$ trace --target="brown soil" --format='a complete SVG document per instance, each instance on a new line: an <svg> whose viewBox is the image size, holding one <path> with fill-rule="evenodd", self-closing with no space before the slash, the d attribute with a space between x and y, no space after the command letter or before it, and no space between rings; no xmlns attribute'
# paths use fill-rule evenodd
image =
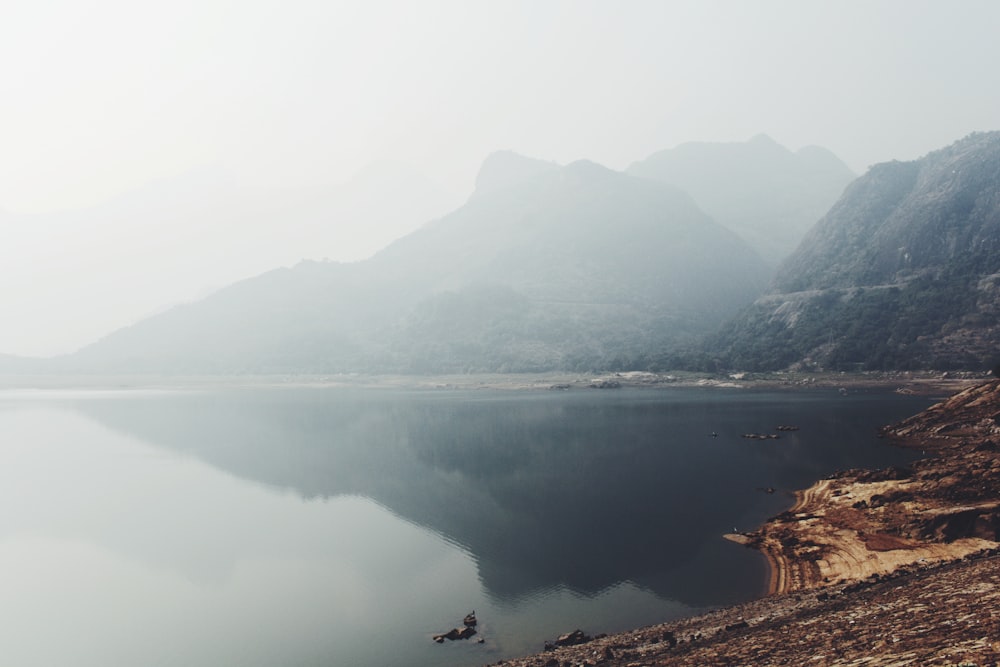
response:
<svg viewBox="0 0 1000 667"><path fill-rule="evenodd" d="M905 567L892 574L813 591L774 596L689 619L596 639L587 643L496 664L508 667L653 667L682 666L701 667L802 665L829 666L920 666L997 665L1000 660L1000 557L994 551L947 563Z"/></svg>
<svg viewBox="0 0 1000 667"><path fill-rule="evenodd" d="M1000 438L1000 383L992 382L968 389L912 418L884 430L884 434L905 446L916 447L932 455L908 467L877 471L853 470L822 481L797 494L797 504L747 536L747 543L764 552L772 566L771 592L781 593L867 578L874 574L887 574L906 564L952 560L999 545L1000 527L1000 450L995 441Z"/></svg>

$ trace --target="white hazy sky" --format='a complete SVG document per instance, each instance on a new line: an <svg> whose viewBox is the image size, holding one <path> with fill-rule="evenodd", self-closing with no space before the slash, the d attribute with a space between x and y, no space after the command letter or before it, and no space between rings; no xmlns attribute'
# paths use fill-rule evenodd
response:
<svg viewBox="0 0 1000 667"><path fill-rule="evenodd" d="M22 215L93 206L151 183L206 169L217 170L247 189L345 184L364 166L384 159L408 163L452 193L470 193L479 162L490 152L502 148L561 163L585 157L615 168L686 141L742 141L762 131L792 149L814 143L831 149L859 173L877 161L916 158L976 130L1000 129L1000 90L993 70L1000 61L1000 3L993 0L761 0L757 1L339 0L6 0L0 10L0 209ZM19 262L7 262L0 298L6 332L0 335L0 353L45 354L68 351L169 302L267 266L264 254L253 267L199 277L193 268L178 269L192 281L142 295L141 267L120 268L112 259L66 271L61 260L80 252L65 238L90 235L90 246L127 256L136 233L111 224L102 231L64 230L44 216L0 216L0 245ZM105 315L87 323L87 309L60 321L61 302L86 300ZM314 256L355 260L369 251L319 247ZM211 247L212 220L198 220L203 246ZM90 282L104 286L79 295L71 285ZM134 289L129 308L115 306L128 286ZM351 236L368 232L337 220ZM46 284L44 295L32 292L39 280Z"/></svg>

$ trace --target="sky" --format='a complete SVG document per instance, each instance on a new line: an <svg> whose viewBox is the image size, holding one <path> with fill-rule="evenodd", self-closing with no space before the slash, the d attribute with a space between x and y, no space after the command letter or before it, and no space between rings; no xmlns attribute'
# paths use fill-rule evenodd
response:
<svg viewBox="0 0 1000 667"><path fill-rule="evenodd" d="M886 159L913 159L975 131L1000 129L1000 91L990 71L1000 59L1000 4L992 0L755 0L574 0L170 0L7 0L0 9L0 260L2 264L0 352L41 356L67 352L161 308L305 256L360 260L392 238L456 206L472 191L478 166L490 152L505 149L563 164L583 157L620 170L656 151L690 141L743 141L761 132L793 150L812 144L828 147L858 173ZM409 224L381 210L385 195L369 184L368 199L348 193L373 166L387 163L428 181ZM317 218L327 206L325 238L309 240L305 222L297 228L300 244L285 243L281 230L290 223L274 203L304 189L325 192L325 203L301 215ZM225 197L206 206L194 201L217 185L273 215L234 213ZM259 239L242 251L233 234ZM165 214L175 205L185 224Z"/></svg>

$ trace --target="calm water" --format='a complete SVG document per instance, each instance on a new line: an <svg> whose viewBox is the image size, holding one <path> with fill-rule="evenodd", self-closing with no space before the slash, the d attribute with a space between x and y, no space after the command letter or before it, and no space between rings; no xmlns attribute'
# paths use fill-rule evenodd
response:
<svg viewBox="0 0 1000 667"><path fill-rule="evenodd" d="M364 666L478 665L540 649L544 640L574 628L608 633L758 596L764 591L765 565L757 554L719 538L725 532L748 529L790 504L789 492L839 468L888 465L912 459L873 437L876 426L917 412L931 401L878 392L840 397L835 390L785 393L687 389L554 392L401 391L330 389L233 389L216 391L0 392L0 654L5 665ZM484 642L433 643L429 636L453 627L475 608ZM771 430L778 423L802 427L776 441L747 441L740 433Z"/></svg>

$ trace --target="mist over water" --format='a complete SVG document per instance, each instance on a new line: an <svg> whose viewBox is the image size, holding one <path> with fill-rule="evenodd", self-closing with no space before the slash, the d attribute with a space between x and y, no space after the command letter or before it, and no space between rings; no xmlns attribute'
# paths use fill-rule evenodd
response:
<svg viewBox="0 0 1000 667"><path fill-rule="evenodd" d="M170 392L6 392L0 398L0 489L9 512L0 549L5 594L0 610L3 627L18 629L4 649L13 664L161 664L166 665L279 664L471 665L538 650L544 641L578 626L592 633L620 630L758 596L765 587L762 557L719 537L735 528L746 531L792 502L787 493L839 468L886 465L912 459L911 453L885 446L873 436L876 425L914 413L929 401L892 394L764 393L715 390L526 392L311 389L205 390ZM435 645L429 637L456 625L473 608L480 616L482 645L466 642ZM802 428L775 441L746 441L739 434L791 423Z"/></svg>

